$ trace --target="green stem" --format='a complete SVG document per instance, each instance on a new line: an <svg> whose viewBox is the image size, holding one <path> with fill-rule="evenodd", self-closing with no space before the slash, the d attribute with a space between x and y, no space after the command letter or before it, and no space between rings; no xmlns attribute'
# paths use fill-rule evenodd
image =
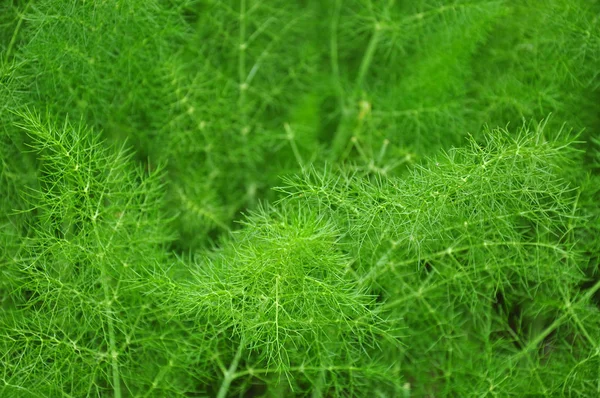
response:
<svg viewBox="0 0 600 398"><path fill-rule="evenodd" d="M248 43L247 42L247 4L246 0L240 0L240 18L239 41L238 74L239 92L238 103L239 119L240 123L244 156L245 161L249 161L251 157L249 152L250 144L248 138L248 134L250 134L250 128L248 124L247 97L247 91L249 87L249 77L247 71L246 56ZM250 205L251 208L254 204L254 195L252 177L250 171L250 167L244 167L246 175L245 179L247 182L247 200L246 205Z"/></svg>
<svg viewBox="0 0 600 398"><path fill-rule="evenodd" d="M572 315L570 308L578 305L586 301L590 300L593 295L600 289L600 280L594 284L594 286L587 291L575 304L569 304L569 306L563 315L558 318L549 326L526 346L525 348L515 355L515 359L518 359L523 356L527 354L534 349L541 343L556 329L562 324L565 319Z"/></svg>
<svg viewBox="0 0 600 398"><path fill-rule="evenodd" d="M376 50L380 39L381 33L381 25L377 22L374 27L374 31L372 35L362 60L357 77L355 84L355 94L359 91L363 84L365 76L370 68L373 58L374 54Z"/></svg>
<svg viewBox="0 0 600 398"><path fill-rule="evenodd" d="M119 372L118 356L115 329L112 317L112 309L109 298L110 294L106 273L103 268L103 273L102 277L105 301L105 308L107 316L107 320L109 336L109 348L110 350L109 355L111 359L112 373L114 396L116 398L121 398L120 371Z"/></svg>
<svg viewBox="0 0 600 398"><path fill-rule="evenodd" d="M298 147L295 141L295 135L293 131L288 123L284 123L284 128L286 132L286 137L290 143L293 152L297 162L301 169L304 170L304 162Z"/></svg>
<svg viewBox="0 0 600 398"><path fill-rule="evenodd" d="M342 0L336 0L331 23L330 34L330 60L332 72L336 80L338 93L339 108L342 109L345 105L344 93L341 81L339 66L338 43L338 38L337 33L342 2Z"/></svg>
<svg viewBox="0 0 600 398"><path fill-rule="evenodd" d="M237 377L236 372L238 366L240 361L243 348L243 342L240 342L240 344L228 370L224 373L224 377L220 388L217 395L217 398L225 398L228 392L232 381Z"/></svg>
<svg viewBox="0 0 600 398"><path fill-rule="evenodd" d="M120 373L118 359L118 354L116 336L113 315L112 305L107 268L106 264L103 262L101 269L101 283L103 288L105 309L106 315L106 320L108 328L109 340L109 350L108 354L110 359L112 370L112 381L114 393L114 398L121 398L122 396L121 390ZM92 221L96 238L101 247L104 246L100 243L102 241L99 235L96 223L96 216L93 216ZM103 247L103 253L105 253L107 248L111 245L114 235L112 235L106 246ZM104 192L100 195L99 204L103 201ZM98 214L98 210L96 210L96 214Z"/></svg>
<svg viewBox="0 0 600 398"><path fill-rule="evenodd" d="M311 398L323 398L323 391L322 393L323 386L325 379L325 373L322 369L319 373L318 378L316 384L313 389L313 391L311 395Z"/></svg>
<svg viewBox="0 0 600 398"><path fill-rule="evenodd" d="M19 18L16 26L6 51L6 59L8 60L10 57L13 49L16 42L17 37L22 25L24 19L24 15L27 11L32 1L33 0L30 0L25 6L22 12L19 13Z"/></svg>
<svg viewBox="0 0 600 398"><path fill-rule="evenodd" d="M351 97L351 101L355 101L363 86L364 80L371 65L380 40L381 32L381 25L377 22L374 26L374 30L360 65L357 77L355 82L353 91ZM350 122L349 117L353 113L343 112L342 117L332 144L332 153L334 160L339 159L347 145L353 130L350 127Z"/></svg>
<svg viewBox="0 0 600 398"><path fill-rule="evenodd" d="M247 118L245 107L246 101L246 91L248 87L246 80L247 73L246 72L246 53L247 49L246 36L246 0L240 0L240 19L239 42L238 72L239 90L240 90L238 102L241 118L242 128L246 128Z"/></svg>

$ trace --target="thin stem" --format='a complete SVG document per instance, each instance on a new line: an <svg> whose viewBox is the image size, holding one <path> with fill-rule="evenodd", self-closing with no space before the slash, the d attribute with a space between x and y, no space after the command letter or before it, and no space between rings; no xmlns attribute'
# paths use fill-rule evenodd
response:
<svg viewBox="0 0 600 398"><path fill-rule="evenodd" d="M322 367L316 366L305 366L302 365L298 366L290 366L286 371L293 372L321 372L325 371L332 372L338 371L355 372L365 372L366 368L359 367L350 365L346 366L342 365ZM269 374L279 371L274 368L265 368L263 369L249 369L242 371L238 372L235 376L235 378L244 377L244 376L253 375Z"/></svg>
<svg viewBox="0 0 600 398"><path fill-rule="evenodd" d="M361 89L366 75L369 69L373 59L374 54L376 50L380 39L381 33L381 25L377 22L374 27L374 31L372 35L362 60L357 77L354 87L355 94Z"/></svg>
<svg viewBox="0 0 600 398"><path fill-rule="evenodd" d="M105 309L107 314L107 318L109 337L109 348L110 350L109 355L111 359L112 374L114 395L115 398L121 398L120 372L119 370L117 346L114 323L112 317L112 309L109 297L110 293L106 273L103 266L102 279L105 302Z"/></svg>
<svg viewBox="0 0 600 398"><path fill-rule="evenodd" d="M279 332L280 328L279 321L279 305L280 307L279 298L279 282L280 278L279 274L276 278L275 287L275 323L276 335L275 333L276 341L276 346L278 351L278 355L281 363L282 362L283 363L281 356L281 346L279 340Z"/></svg>
<svg viewBox="0 0 600 398"><path fill-rule="evenodd" d="M339 107L341 110L345 105L344 92L342 87L339 66L338 41L338 37L337 33L338 29L340 13L342 4L342 0L336 0L333 13L330 30L330 58L331 68L337 84Z"/></svg>
<svg viewBox="0 0 600 398"><path fill-rule="evenodd" d="M19 16L18 21L6 51L6 59L8 60L10 57L13 49L16 42L17 37L22 25L24 19L24 15L27 11L32 1L33 0L30 0L25 6L22 12L19 13Z"/></svg>
<svg viewBox="0 0 600 398"><path fill-rule="evenodd" d="M293 152L297 162L303 171L304 169L304 162L297 145L295 141L295 135L288 123L284 123L284 128L286 132L286 137L290 143Z"/></svg>
<svg viewBox="0 0 600 398"><path fill-rule="evenodd" d="M117 343L114 323L113 319L112 300L110 297L110 290L106 266L105 262L101 268L101 281L103 289L107 324L108 324L109 342L109 357L111 358L112 376L114 395L115 398L121 398L122 396L121 390L120 373L118 359ZM100 207L106 192L104 190L100 195L95 214L92 218L92 222L94 225L94 231L97 240L104 254L111 245L115 235L113 234L105 246L102 244L102 240L98 233L97 220L96 216L99 212ZM108 180L110 179L110 175L114 170L112 167L109 172ZM128 200L131 201L132 197Z"/></svg>
<svg viewBox="0 0 600 398"><path fill-rule="evenodd" d="M247 17L248 13L246 0L240 0L240 17L239 41L238 74L239 93L238 104L239 117L241 125L241 130L244 158L247 162L251 158L249 150L250 144L248 141L248 135L250 131L248 124L247 97L247 92L249 85L250 77L247 72L246 55L248 46L247 29ZM254 184L252 180L251 174L247 174L246 181L248 181L247 190L248 194L247 196L249 205L253 206L254 202ZM252 78L256 72L253 67L251 71ZM247 171L250 171L249 168L243 168Z"/></svg>
<svg viewBox="0 0 600 398"><path fill-rule="evenodd" d="M353 103L357 98L362 88L366 76L370 68L381 37L382 26L379 22L375 22L371 38L364 53L350 99ZM353 114L350 112L345 112L343 104L342 111L342 119L339 124L332 143L332 153L334 160L339 159L347 145L353 130L350 128L350 124L348 118ZM389 2L388 7L392 4Z"/></svg>
<svg viewBox="0 0 600 398"><path fill-rule="evenodd" d="M232 381L240 375L236 375L236 371L240 361L243 348L243 340L239 345L236 353L229 367L225 373L224 371L224 377L220 388L217 395L217 398L225 398L228 392Z"/></svg>
<svg viewBox="0 0 600 398"><path fill-rule="evenodd" d="M597 281L581 298L575 304L567 303L567 307L565 313L557 319L541 333L534 339L521 351L515 355L515 359L518 359L523 356L527 354L538 346L542 342L556 329L563 323L565 319L572 315L572 307L577 306L586 301L590 300L593 295L600 289L600 281Z"/></svg>
<svg viewBox="0 0 600 398"><path fill-rule="evenodd" d="M388 261L387 255L397 248L394 245L389 251L376 262L374 267L364 276L359 281L359 285L365 285L366 282L370 282L378 278L385 272L394 270L403 266L413 264L421 260L429 260L446 256L454 253L467 251L479 248L490 248L504 246L540 248L549 249L561 254L567 256L568 252L558 246L541 242L530 242L508 241L492 242L484 241L483 243L461 246L451 246L447 249L425 255L418 258L411 258L397 262Z"/></svg>
<svg viewBox="0 0 600 398"><path fill-rule="evenodd" d="M242 127L246 129L247 117L245 109L246 99L246 91L248 87L246 80L247 73L246 70L246 52L247 48L246 37L246 0L240 0L240 19L239 42L238 73L239 88L240 92L238 102L241 117Z"/></svg>

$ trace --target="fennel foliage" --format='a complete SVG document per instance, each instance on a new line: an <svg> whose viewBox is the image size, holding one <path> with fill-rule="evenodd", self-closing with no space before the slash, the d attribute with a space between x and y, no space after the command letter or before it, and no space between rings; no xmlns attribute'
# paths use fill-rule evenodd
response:
<svg viewBox="0 0 600 398"><path fill-rule="evenodd" d="M8 0L0 3L0 397L339 397L600 396L600 50L600 3L587 0L268 0Z"/></svg>

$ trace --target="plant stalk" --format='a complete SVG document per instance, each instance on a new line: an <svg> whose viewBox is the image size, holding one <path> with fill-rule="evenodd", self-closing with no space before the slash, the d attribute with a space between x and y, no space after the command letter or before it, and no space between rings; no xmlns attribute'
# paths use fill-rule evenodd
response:
<svg viewBox="0 0 600 398"><path fill-rule="evenodd" d="M20 30L24 19L24 15L27 11L32 1L33 0L30 0L25 6L22 12L19 13L19 16L18 21L6 51L6 59L8 60L10 57Z"/></svg>
<svg viewBox="0 0 600 398"><path fill-rule="evenodd" d="M240 342L236 353L232 361L228 370L224 373L224 377L220 388L217 395L217 398L226 398L228 392L232 381L236 378L236 371L240 361L243 348L243 342Z"/></svg>
<svg viewBox="0 0 600 398"><path fill-rule="evenodd" d="M376 21L372 35L362 59L352 94L350 98L351 102L355 102L362 88L366 76L369 70L379 43L382 29L380 23ZM333 160L338 160L345 149L352 133L353 129L350 128L351 122L350 118L354 113L344 111L345 103L342 109L342 117L332 143L332 150Z"/></svg>

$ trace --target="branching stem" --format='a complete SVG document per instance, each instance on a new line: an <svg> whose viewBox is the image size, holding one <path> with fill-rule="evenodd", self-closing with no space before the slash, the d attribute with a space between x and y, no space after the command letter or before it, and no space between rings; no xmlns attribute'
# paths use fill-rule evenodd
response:
<svg viewBox="0 0 600 398"><path fill-rule="evenodd" d="M240 375L236 375L236 371L240 361L243 349L243 340L239 345L235 355L229 367L225 373L224 371L224 377L220 388L217 395L217 398L225 398L229 390L231 383L234 379Z"/></svg>
<svg viewBox="0 0 600 398"><path fill-rule="evenodd" d="M521 351L515 355L515 359L518 359L525 355L526 355L537 347L556 329L569 317L572 316L572 307L577 306L584 302L588 301L596 292L600 290L600 281L598 281L575 303L567 303L566 311L559 317L541 333L537 337L530 341L528 345Z"/></svg>
<svg viewBox="0 0 600 398"><path fill-rule="evenodd" d="M376 21L373 26L373 32L362 58L358 72L350 98L350 102L356 102L363 87L364 81L373 61L374 57L381 39L382 26L380 22ZM345 111L346 104L342 103L342 117L332 143L332 152L333 160L338 160L345 151L353 131L350 127L351 118L355 113ZM332 62L332 69L339 74L339 70L337 62L337 34L333 35L333 28L337 26L339 15L334 14L334 23L332 23L331 54ZM393 3L393 0L388 2L384 11L384 16Z"/></svg>

